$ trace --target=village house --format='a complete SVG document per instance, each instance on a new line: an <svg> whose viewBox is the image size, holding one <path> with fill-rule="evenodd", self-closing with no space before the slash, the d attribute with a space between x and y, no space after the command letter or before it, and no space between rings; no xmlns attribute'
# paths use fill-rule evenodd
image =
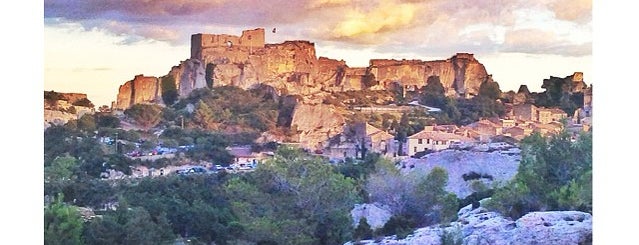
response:
<svg viewBox="0 0 639 245"><path fill-rule="evenodd" d="M504 130L504 135L507 136L514 138L518 140L522 140L523 138L532 134L533 130L532 128L524 126L516 126Z"/></svg>
<svg viewBox="0 0 639 245"><path fill-rule="evenodd" d="M500 119L501 127L504 129L511 128L516 126L516 123L514 119Z"/></svg>
<svg viewBox="0 0 639 245"><path fill-rule="evenodd" d="M537 113L536 117L534 121L535 121L546 124L555 121L557 122L562 120L563 118L567 118L567 113L560 109L554 108L537 108Z"/></svg>
<svg viewBox="0 0 639 245"><path fill-rule="evenodd" d="M409 156L412 156L419 152L427 150L431 150L436 151L447 149L454 143L463 143L472 142L473 140L467 137L451 133L439 131L434 130L435 126L426 126L425 129L415 134L408 137L407 148Z"/></svg>
<svg viewBox="0 0 639 245"><path fill-rule="evenodd" d="M555 134L560 132L562 128L563 127L561 123L557 122L553 122L549 123L536 123L532 124L534 128L533 129L534 132L538 132L543 136L547 136L551 134Z"/></svg>
<svg viewBox="0 0 639 245"><path fill-rule="evenodd" d="M229 153L234 157L233 165L246 165L255 166L263 160L273 154L272 152L253 152L251 146L247 145L248 146L231 146L226 148Z"/></svg>
<svg viewBox="0 0 639 245"><path fill-rule="evenodd" d="M333 158L343 159L348 157L357 158L361 158L367 153L371 153L372 152L381 154L383 156L392 157L396 156L397 148L395 140L393 135L375 127L367 123L356 123L354 124L346 125L343 132L335 138L332 144L325 148L324 155Z"/></svg>
<svg viewBox="0 0 639 245"><path fill-rule="evenodd" d="M482 142L488 142L492 137L503 134L503 128L501 123L496 123L486 119L483 119L478 121L462 127L461 129L465 131L466 133L464 136L472 138L478 140Z"/></svg>
<svg viewBox="0 0 639 245"><path fill-rule="evenodd" d="M531 104L522 104L513 106L513 118L525 121L531 121L538 122L546 124L555 121L560 121L564 118L568 117L566 113L562 110L557 108L549 108L537 107Z"/></svg>
<svg viewBox="0 0 639 245"><path fill-rule="evenodd" d="M512 112L514 119L516 119L524 121L533 121L536 115L536 111L537 107L531 104L521 104L517 105L514 105L513 108Z"/></svg>

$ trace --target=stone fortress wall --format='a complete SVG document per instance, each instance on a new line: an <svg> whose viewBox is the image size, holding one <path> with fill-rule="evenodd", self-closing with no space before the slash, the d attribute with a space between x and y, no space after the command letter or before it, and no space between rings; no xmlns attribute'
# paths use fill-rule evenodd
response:
<svg viewBox="0 0 639 245"><path fill-rule="evenodd" d="M267 84L280 93L308 95L326 92L336 92L358 90L387 90L400 86L407 90L418 89L426 85L427 80L437 77L444 86L447 94L453 96L475 96L481 83L492 80L482 64L477 61L471 53L459 53L445 60L424 61L416 60L371 59L368 67L349 67L344 61L316 56L315 43L303 40L296 40L268 45L265 41L265 32L263 28L249 30L244 30L240 36L224 34L194 34L191 38L191 57L172 69L166 76L173 76L181 98L194 89L205 87L205 80L213 81L212 86L235 86L245 89ZM136 82L141 78L137 78L120 87L116 109L125 109L136 103L156 103L161 100L160 78L148 79L143 82ZM374 82L367 81L372 78Z"/></svg>

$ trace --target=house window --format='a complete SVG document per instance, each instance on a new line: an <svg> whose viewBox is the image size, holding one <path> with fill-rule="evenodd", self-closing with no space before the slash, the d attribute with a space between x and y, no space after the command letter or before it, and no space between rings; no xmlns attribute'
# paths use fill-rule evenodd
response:
<svg viewBox="0 0 639 245"><path fill-rule="evenodd" d="M422 144L422 139L418 139L418 144Z"/></svg>
<svg viewBox="0 0 639 245"><path fill-rule="evenodd" d="M430 141L430 139L427 139L426 143L428 144L432 143Z"/></svg>
<svg viewBox="0 0 639 245"><path fill-rule="evenodd" d="M417 147L414 147L414 152L417 152Z"/></svg>

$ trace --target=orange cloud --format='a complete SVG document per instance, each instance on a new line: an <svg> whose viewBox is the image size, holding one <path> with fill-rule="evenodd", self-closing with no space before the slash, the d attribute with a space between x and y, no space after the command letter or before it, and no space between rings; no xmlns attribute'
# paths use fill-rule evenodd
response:
<svg viewBox="0 0 639 245"><path fill-rule="evenodd" d="M398 3L394 1L386 1L381 3L373 9L367 12L356 9L349 10L346 14L346 18L338 22L334 27L331 33L331 37L339 39L355 39L364 35L385 32L409 26L415 19L415 14L418 8L415 4L409 3Z"/></svg>
<svg viewBox="0 0 639 245"><path fill-rule="evenodd" d="M307 8L309 9L313 9L325 7L329 7L346 5L352 2L349 0L314 0L309 3Z"/></svg>
<svg viewBox="0 0 639 245"><path fill-rule="evenodd" d="M590 20L592 9L592 0L558 0L549 4L551 9L555 14L556 18L564 20L573 21L579 21Z"/></svg>

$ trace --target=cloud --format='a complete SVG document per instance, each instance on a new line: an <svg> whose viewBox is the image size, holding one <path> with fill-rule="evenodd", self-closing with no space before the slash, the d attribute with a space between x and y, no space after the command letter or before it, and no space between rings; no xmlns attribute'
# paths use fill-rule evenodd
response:
<svg viewBox="0 0 639 245"><path fill-rule="evenodd" d="M223 4L229 0L156 0L152 1L144 0L129 0L125 1L115 0L105 0L101 1L91 0L45 0L45 17L63 17L71 19L118 18L141 21L152 21L161 19L170 16L176 17L181 16L189 16L199 14Z"/></svg>
<svg viewBox="0 0 639 245"><path fill-rule="evenodd" d="M590 20L592 15L592 0L557 0L549 4L550 10L555 13L556 18L563 20L571 21L586 22Z"/></svg>
<svg viewBox="0 0 639 245"><path fill-rule="evenodd" d="M590 55L592 52L592 42L580 43L573 43L568 40L561 39L553 32L534 29L523 29L506 32L505 39L500 51L509 52L539 54L551 54L567 56L579 56Z"/></svg>
<svg viewBox="0 0 639 245"><path fill-rule="evenodd" d="M81 67L77 67L72 69L72 72L98 72L111 71L112 69L113 68L107 67L97 67L93 68Z"/></svg>
<svg viewBox="0 0 639 245"><path fill-rule="evenodd" d="M313 0L315 1L310 1L308 5L307 6L308 9L315 9L325 7L333 7L346 5L352 2L349 0Z"/></svg>
<svg viewBox="0 0 639 245"><path fill-rule="evenodd" d="M360 36L373 33L384 32L405 27L409 25L413 22L417 9L414 4L406 3L397 3L393 1L381 2L376 8L366 12L357 10L352 10L347 13L345 19L336 24L332 32L332 37L339 39L345 38L348 39L355 39Z"/></svg>
<svg viewBox="0 0 639 245"><path fill-rule="evenodd" d="M238 36L241 30L262 27L268 29L277 27L278 33L267 36L267 40L283 41L282 38L310 40L322 44L355 48L373 48L380 51L433 52L439 54L453 54L457 52L496 52L504 50L511 52L518 51L535 53L557 51L562 54L573 55L587 52L589 27L591 4L588 0L541 0L537 1L517 0L304 0L297 1L283 0L262 1L258 0L127 0L45 0L45 25L57 24L46 19L54 19L69 23L79 23L86 29L98 28L125 37L123 44L152 40L166 42L176 45L187 45L192 33L224 33ZM526 40L518 39L521 34L513 31L522 29L535 30L542 33L551 30L557 33L575 33L571 30L582 30L579 35L587 40L572 43L554 36L560 43L543 40L539 48ZM522 8L528 16L545 11L549 19L539 26L522 26ZM509 42L505 42L505 31L510 33ZM556 31L561 27L565 31Z"/></svg>

